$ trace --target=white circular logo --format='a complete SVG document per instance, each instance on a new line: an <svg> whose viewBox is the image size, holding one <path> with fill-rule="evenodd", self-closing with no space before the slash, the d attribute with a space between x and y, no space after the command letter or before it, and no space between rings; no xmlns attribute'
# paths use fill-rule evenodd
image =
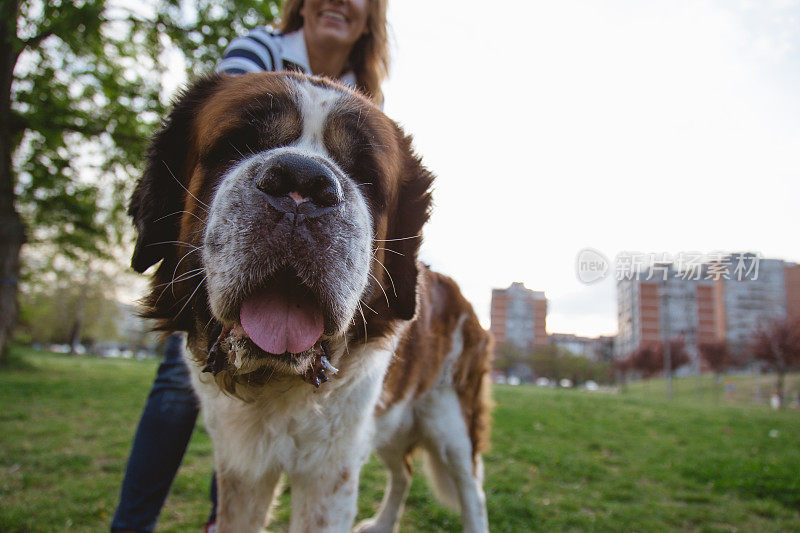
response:
<svg viewBox="0 0 800 533"><path fill-rule="evenodd" d="M600 252L591 248L584 248L578 254L576 260L576 273L579 280L584 283L589 284L596 282L605 278L608 273L610 264L607 258Z"/></svg>

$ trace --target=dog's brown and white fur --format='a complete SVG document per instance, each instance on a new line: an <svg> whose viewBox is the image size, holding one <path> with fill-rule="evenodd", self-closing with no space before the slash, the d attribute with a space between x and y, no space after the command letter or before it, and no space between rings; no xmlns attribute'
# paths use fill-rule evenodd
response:
<svg viewBox="0 0 800 533"><path fill-rule="evenodd" d="M376 450L390 471L389 483L378 516L357 526L360 531L392 531L396 526L410 482L410 456L417 447L423 451L436 491L444 503L461 510L464 531L488 530L480 454L488 441L488 394L489 338L453 281L416 263L421 231L429 213L431 177L411 150L410 138L369 101L344 87L316 78L290 74L263 73L240 76L210 76L195 83L178 100L150 149L146 169L129 207L139 234L132 262L140 273L158 262L145 312L165 330L187 330L191 354L186 357L213 444L219 493L218 532L255 532L262 526L281 474L285 472L292 489L291 531L348 531L355 519L359 469L372 450ZM263 350L240 321L245 303L265 291L278 291L321 322L319 339L298 353L273 354Z"/></svg>

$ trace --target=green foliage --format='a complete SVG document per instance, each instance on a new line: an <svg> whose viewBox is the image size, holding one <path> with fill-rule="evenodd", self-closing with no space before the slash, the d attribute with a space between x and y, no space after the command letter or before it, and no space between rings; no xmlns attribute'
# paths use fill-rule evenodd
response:
<svg viewBox="0 0 800 533"><path fill-rule="evenodd" d="M492 364L494 368L498 370L507 371L516 365L523 363L529 358L529 355L523 350L511 344L505 343L507 344L498 344L495 346L494 357Z"/></svg>
<svg viewBox="0 0 800 533"><path fill-rule="evenodd" d="M65 261L53 263L40 264L34 271L26 273L28 280L24 286L25 297L21 305L20 326L16 331L17 339L26 342L69 344L76 329L81 342L88 344L98 340L107 341L119 339L118 323L122 310L116 299L115 282L118 278L88 265L77 271L73 263L67 262L68 268L61 268L57 265ZM30 267L37 264L29 261Z"/></svg>
<svg viewBox="0 0 800 533"><path fill-rule="evenodd" d="M199 74L213 69L224 50L232 39L245 33L247 29L273 21L279 16L282 0L195 0L191 2L183 2L176 0L168 0L159 4L150 38L165 37L182 52L186 60L187 69L190 74Z"/></svg>
<svg viewBox="0 0 800 533"><path fill-rule="evenodd" d="M566 350L551 346L547 346L536 351L532 358L532 365L534 372L537 376L544 376L556 380L569 379L575 384L580 384L590 380L597 382L608 382L611 378L608 363L594 361L586 357L574 354Z"/></svg>
<svg viewBox="0 0 800 533"><path fill-rule="evenodd" d="M493 362L493 368L504 371L514 371L522 366L530 369L535 377L546 377L552 380L570 379L574 384L581 384L589 380L600 383L611 381L610 363L595 361L583 356L573 354L567 350L551 345L538 348L532 353L509 344L500 344L495 349L495 358Z"/></svg>
<svg viewBox="0 0 800 533"><path fill-rule="evenodd" d="M0 0L0 221L0 276L15 281L19 276L20 247L27 237L28 248L71 263L80 272L91 260L120 261L119 250L131 233L125 211L126 202L142 167L149 138L166 108L167 88L180 84L186 72L200 74L211 69L231 39L253 26L273 20L281 0L210 1L146 0L136 3L119 0ZM0 283L0 355L17 320L16 284Z"/></svg>
<svg viewBox="0 0 800 533"><path fill-rule="evenodd" d="M70 258L109 257L109 246L121 242L127 224L123 208L143 161L147 141L165 108L163 84L168 71L174 79L182 67L195 74L211 70L230 40L250 27L273 20L280 0L217 1L197 0L192 2L154 1L135 4L102 0L85 0L81 2L28 0L19 2L15 40L0 46L20 53L13 72L12 94L13 130L11 139L0 139L11 146L14 162L16 199L33 242L48 242Z"/></svg>
<svg viewBox="0 0 800 533"><path fill-rule="evenodd" d="M113 241L114 229L119 229L124 198L125 181L135 174L135 165L142 160L147 138L162 107L159 100L159 78L148 69L153 64L137 66L137 56L147 54L147 48L126 45L122 42L135 42L136 37L129 28L111 27L105 17L105 1L91 1L80 5L31 2L21 3L18 31L27 44L17 64L12 99L20 130L19 145L14 147L18 202L29 228L33 241L44 241L55 244L61 252L73 257L81 250L93 255L103 255L103 246Z"/></svg>
<svg viewBox="0 0 800 533"><path fill-rule="evenodd" d="M710 396L666 402L662 390L637 390L625 396L558 389L496 386L491 450L484 457L486 472L485 486L491 531L800 531L800 485L798 481L800 425L796 412L717 405ZM0 496L0 531L100 531L108 529L134 431L157 363L46 355L29 351L19 354L28 364L28 369L12 368L0 373ZM199 531L208 512L208 485L213 462L211 442L201 426L194 435L159 522L159 532ZM459 517L436 503L420 469L416 469L400 531L459 531ZM361 472L358 519L370 517L379 506L386 476L374 457ZM288 530L290 486L282 492L270 531Z"/></svg>

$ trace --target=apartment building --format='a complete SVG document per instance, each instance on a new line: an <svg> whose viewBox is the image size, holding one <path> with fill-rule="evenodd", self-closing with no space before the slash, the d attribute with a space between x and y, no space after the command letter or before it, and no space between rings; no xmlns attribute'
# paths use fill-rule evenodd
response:
<svg viewBox="0 0 800 533"><path fill-rule="evenodd" d="M698 345L723 339L736 349L747 345L755 329L763 322L784 317L800 319L800 265L776 259L766 259L747 252L723 256L689 271L674 263L657 263L617 280L618 322L618 335L614 355L619 358L625 357L642 346L676 338L683 339L696 370L699 369Z"/></svg>
<svg viewBox="0 0 800 533"><path fill-rule="evenodd" d="M525 287L523 283L515 282L505 289L493 289L491 305L491 324L490 329L497 345L510 344L520 349L531 350L547 345L548 341L546 330L547 301L544 292L531 290Z"/></svg>
<svg viewBox="0 0 800 533"><path fill-rule="evenodd" d="M796 282L792 285L792 275L800 266L776 259L760 259L758 267L758 276L754 279L720 279L715 282L716 317L715 315L716 338L725 340L733 346L745 345L751 337L754 330L762 323L789 316L789 301L795 299L800 289ZM731 256L732 264L741 260L741 254Z"/></svg>

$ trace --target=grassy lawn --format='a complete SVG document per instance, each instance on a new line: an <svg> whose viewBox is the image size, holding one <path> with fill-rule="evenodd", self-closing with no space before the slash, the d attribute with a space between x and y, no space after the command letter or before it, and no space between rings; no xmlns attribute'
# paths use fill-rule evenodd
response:
<svg viewBox="0 0 800 533"><path fill-rule="evenodd" d="M771 395L775 388L776 378L775 374L764 375L734 375L722 376L720 383L716 382L714 377L709 375L687 377L673 380L673 395L675 400L680 403L724 405L735 405L745 407L757 405L767 406ZM627 389L633 396L646 397L666 397L666 381L661 379L633 382ZM800 393L800 374L791 374L786 376L784 395L788 406Z"/></svg>
<svg viewBox="0 0 800 533"><path fill-rule="evenodd" d="M744 403L733 405L711 392L709 377L703 382L679 380L676 401L666 402L661 383L638 384L622 395L520 387L496 386L492 450L486 455L486 488L491 526L494 531L781 531L800 530L800 412L789 409L777 412ZM45 354L17 349L12 365L0 367L0 531L106 531L115 506L132 435L157 365L151 361L103 360ZM197 430L161 517L160 531L200 531L208 509L207 496L212 449L206 432ZM416 475L400 531L458 531L460 518L434 502L422 474ZM363 470L358 519L372 515L379 503L385 477L374 458ZM288 487L283 493L272 531L288 528Z"/></svg>

